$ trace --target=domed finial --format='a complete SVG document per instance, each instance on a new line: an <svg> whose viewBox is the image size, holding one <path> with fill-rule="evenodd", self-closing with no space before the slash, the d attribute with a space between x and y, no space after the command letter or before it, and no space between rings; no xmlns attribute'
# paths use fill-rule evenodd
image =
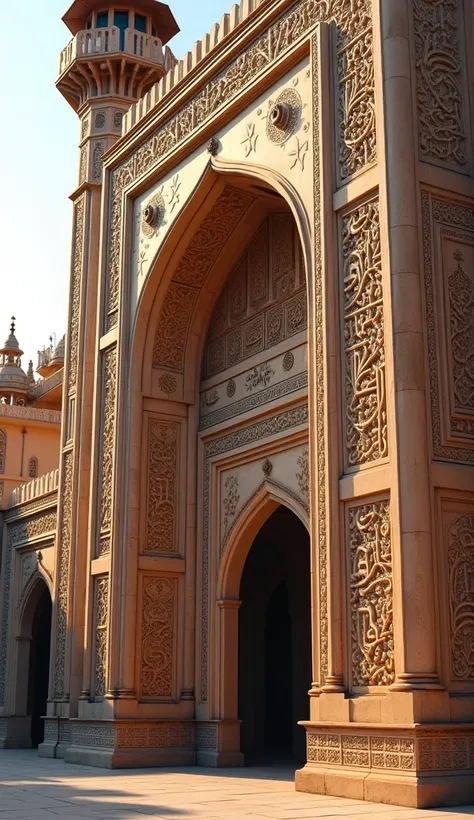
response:
<svg viewBox="0 0 474 820"><path fill-rule="evenodd" d="M15 331L15 327L16 317L12 316L11 319L11 327L10 325L11 334L14 335Z"/></svg>

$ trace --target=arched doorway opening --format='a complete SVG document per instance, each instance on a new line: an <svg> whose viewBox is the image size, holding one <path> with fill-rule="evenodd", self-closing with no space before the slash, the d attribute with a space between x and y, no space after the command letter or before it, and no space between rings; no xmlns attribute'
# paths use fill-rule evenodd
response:
<svg viewBox="0 0 474 820"><path fill-rule="evenodd" d="M308 532L296 515L284 506L280 506L267 520L258 533L247 556L240 583L239 642L239 718L241 722L241 748L247 764L264 761L273 762L286 761L305 762L305 732L297 722L308 717L308 691L311 680L310 591L310 549Z"/></svg>
<svg viewBox="0 0 474 820"><path fill-rule="evenodd" d="M44 739L44 722L43 718L46 713L48 693L50 650L52 604L49 590L45 582L41 580L36 583L34 592L25 613L22 633L28 632L25 636L29 639L28 686L26 703L28 716L31 716L31 726L30 735L32 748L37 748Z"/></svg>

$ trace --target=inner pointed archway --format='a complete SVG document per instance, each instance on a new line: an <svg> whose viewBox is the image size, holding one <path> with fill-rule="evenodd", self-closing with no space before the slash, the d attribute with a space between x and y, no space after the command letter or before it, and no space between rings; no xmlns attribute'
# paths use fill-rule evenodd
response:
<svg viewBox="0 0 474 820"><path fill-rule="evenodd" d="M51 620L52 606L50 592L45 582L38 579L30 595L30 599L24 612L21 632L24 646L29 646L29 652L28 665L24 672L27 676L28 683L26 701L26 713L31 719L30 739L32 748L37 748L44 739L44 716L46 712L48 692L51 630ZM23 674L21 667L25 667L26 658L20 659L19 674Z"/></svg>
<svg viewBox="0 0 474 820"><path fill-rule="evenodd" d="M308 700L307 693L311 679L310 610L310 561L309 536L306 529L296 515L281 505L267 520L256 537L246 559L240 584L239 643L239 717L241 721L241 749L248 765L261 760L272 762L305 760L305 734L297 722L308 717Z"/></svg>

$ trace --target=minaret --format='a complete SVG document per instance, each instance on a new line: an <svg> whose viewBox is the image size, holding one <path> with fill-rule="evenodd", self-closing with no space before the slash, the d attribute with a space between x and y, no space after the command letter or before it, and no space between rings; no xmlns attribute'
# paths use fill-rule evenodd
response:
<svg viewBox="0 0 474 820"><path fill-rule="evenodd" d="M80 148L78 186L73 195L73 224L68 325L64 358L63 406L61 440L60 482L58 501L57 549L51 643L50 688L44 742L40 747L40 755L60 756L69 743L70 718L78 717L80 698L87 699L89 693L82 691L85 636L88 533L93 404L102 176L102 157L121 135L122 115L158 81L175 62L170 50L163 47L179 29L168 5L154 0L135 0L118 8L98 0L76 0L62 18L74 37L60 55L58 88L80 117Z"/></svg>
<svg viewBox="0 0 474 820"><path fill-rule="evenodd" d="M102 156L114 143L121 134L123 114L140 98L174 65L175 60L170 49L163 46L180 30L168 6L155 0L138 0L126 7L114 8L96 0L76 0L62 18L74 37L60 54L58 88L80 117L80 141L79 186L85 182L101 182Z"/></svg>
<svg viewBox="0 0 474 820"><path fill-rule="evenodd" d="M21 366L21 357L23 352L20 348L18 341L15 335L15 317L12 317L9 335L0 349L0 401L9 404L25 405L28 388L28 378Z"/></svg>

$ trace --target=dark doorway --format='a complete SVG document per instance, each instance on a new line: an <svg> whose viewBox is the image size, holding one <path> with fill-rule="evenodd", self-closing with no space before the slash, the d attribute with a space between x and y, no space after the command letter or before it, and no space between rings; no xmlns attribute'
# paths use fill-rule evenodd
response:
<svg viewBox="0 0 474 820"><path fill-rule="evenodd" d="M253 543L245 564L240 587L241 608L239 615L239 717L241 721L241 748L247 764L258 762L305 762L305 732L297 723L309 716L309 701L307 693L311 683L310 606L310 554L308 533L298 518L285 507L279 507L264 525Z"/></svg>
<svg viewBox="0 0 474 820"><path fill-rule="evenodd" d="M45 585L38 601L33 619L30 652L28 690L28 713L31 717L31 744L34 749L44 740L44 722L43 717L46 713L48 692L51 624L51 614L52 608L50 594Z"/></svg>

